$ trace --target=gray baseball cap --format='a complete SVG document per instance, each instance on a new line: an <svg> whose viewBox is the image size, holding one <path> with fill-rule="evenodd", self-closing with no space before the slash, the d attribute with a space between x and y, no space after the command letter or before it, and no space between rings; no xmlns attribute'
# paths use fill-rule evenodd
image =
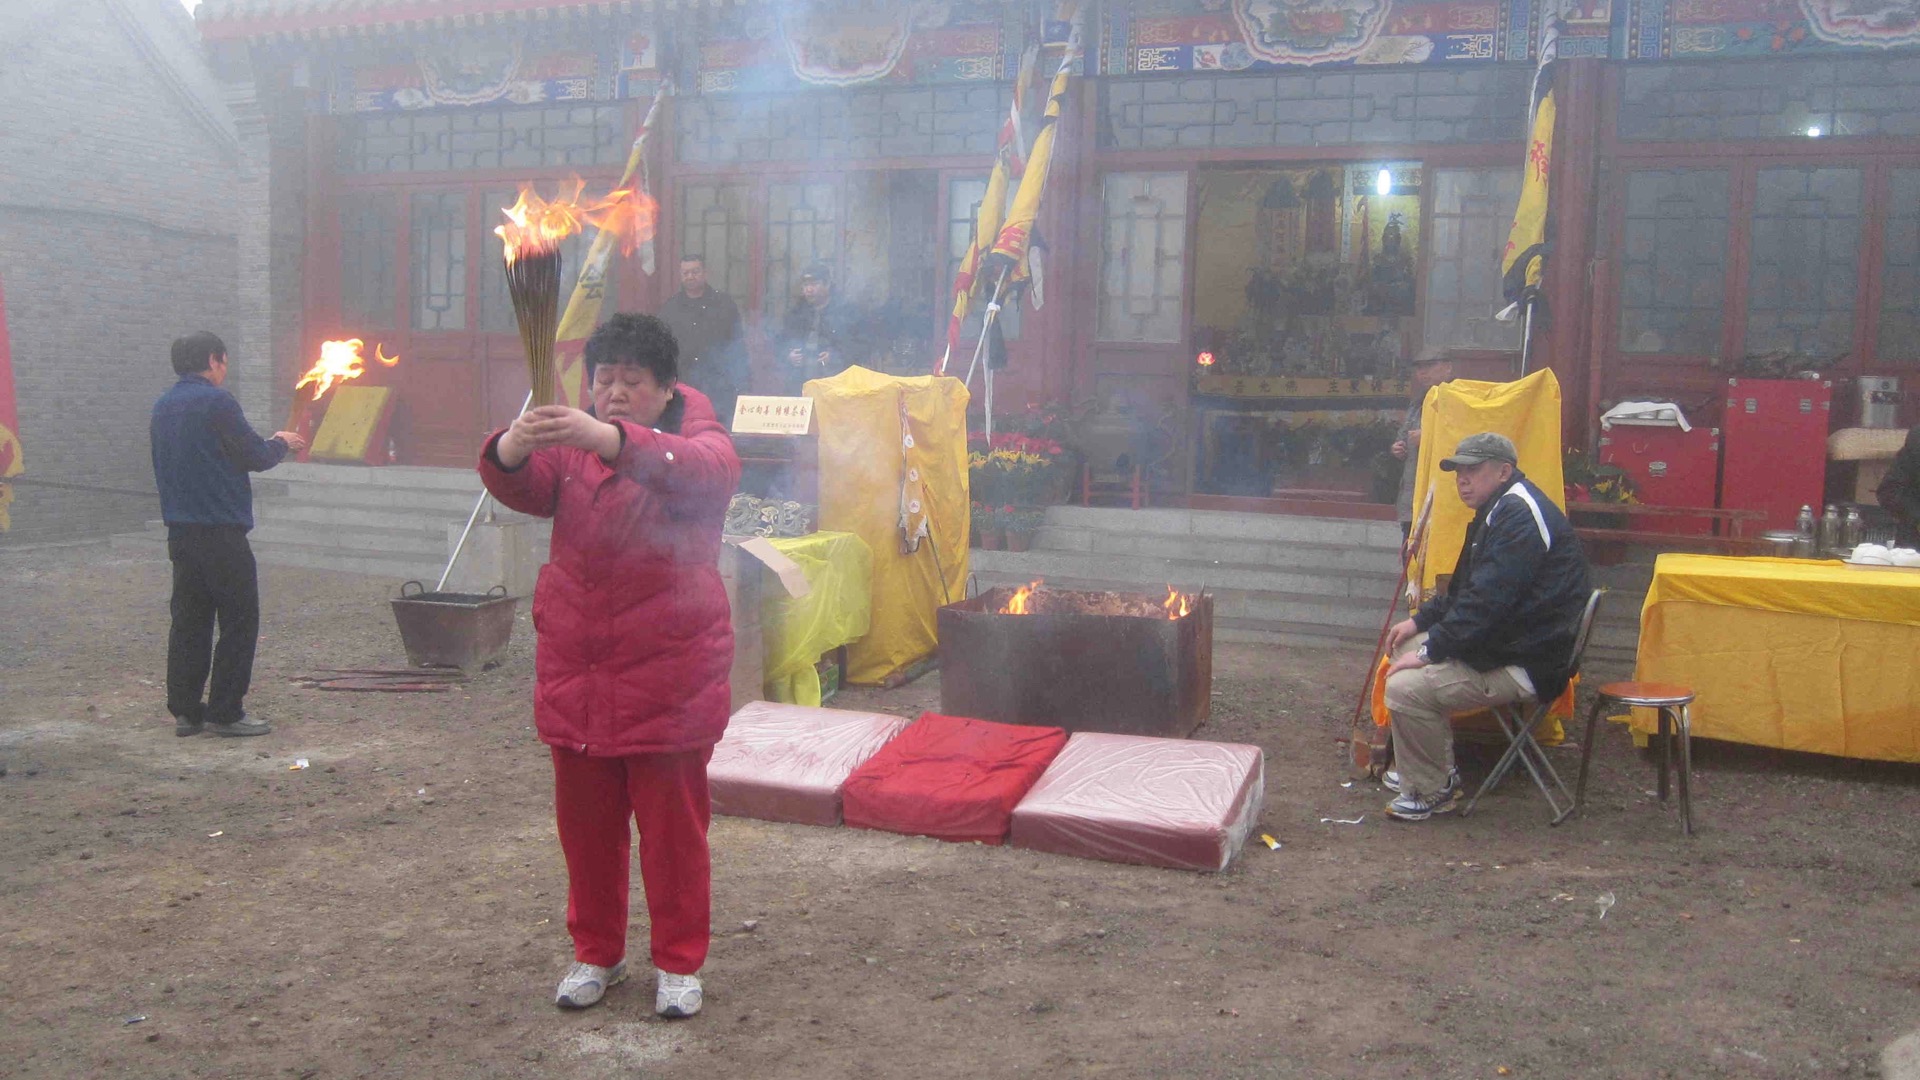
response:
<svg viewBox="0 0 1920 1080"><path fill-rule="evenodd" d="M1491 432L1484 432L1468 436L1460 441L1453 455L1442 459L1439 465L1442 471L1452 472L1458 469L1491 461L1500 461L1518 466L1517 450L1513 442L1504 435Z"/></svg>

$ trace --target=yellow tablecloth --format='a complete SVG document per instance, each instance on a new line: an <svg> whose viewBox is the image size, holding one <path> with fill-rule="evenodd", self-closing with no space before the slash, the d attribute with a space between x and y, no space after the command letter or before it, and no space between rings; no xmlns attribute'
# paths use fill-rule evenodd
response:
<svg viewBox="0 0 1920 1080"><path fill-rule="evenodd" d="M1750 744L1858 758L1920 762L1920 572L1857 568L1836 562L1667 554L1659 557L1642 614L1637 669L1639 680L1686 684L1698 695L1692 709L1693 735ZM1635 709L1632 726L1641 733L1656 730L1653 712Z"/></svg>
<svg viewBox="0 0 1920 1080"><path fill-rule="evenodd" d="M819 706L822 692L815 664L823 654L866 636L870 625L872 562L871 550L856 534L841 532L817 532L806 536L771 540L773 546L801 567L811 587L809 594L795 600L777 588L765 588L762 614L766 675L766 694L773 701Z"/></svg>

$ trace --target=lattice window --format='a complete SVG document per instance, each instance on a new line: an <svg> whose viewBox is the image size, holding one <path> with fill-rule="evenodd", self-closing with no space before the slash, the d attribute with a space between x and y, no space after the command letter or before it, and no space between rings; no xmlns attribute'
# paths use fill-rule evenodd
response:
<svg viewBox="0 0 1920 1080"><path fill-rule="evenodd" d="M500 109L477 109L419 113L382 114L341 119L339 166L343 173L366 173L425 171L462 171L480 169L582 167L623 163L630 147L623 107L614 105Z"/></svg>
<svg viewBox="0 0 1920 1080"><path fill-rule="evenodd" d="M746 164L757 162L920 157L932 155L992 155L1010 97L1010 86L992 84L930 88L869 88L804 91L779 95L701 94L680 98L676 105L676 160L699 163Z"/></svg>
<svg viewBox="0 0 1920 1080"><path fill-rule="evenodd" d="M1647 64L1626 64L1617 131L1622 139L1652 141L1714 141L1757 138L1900 136L1920 135L1920 82L1910 71L1907 56L1898 50L1889 53L1743 59L1738 62Z"/></svg>
<svg viewBox="0 0 1920 1080"><path fill-rule="evenodd" d="M1826 360L1852 352L1858 280L1858 255L1863 223L1863 174L1858 168L1780 167L1758 170L1752 222L1745 349L1748 354L1780 351Z"/></svg>
<svg viewBox="0 0 1920 1080"><path fill-rule="evenodd" d="M1877 358L1884 362L1920 362L1920 169L1905 168L1892 170L1883 259L1877 347Z"/></svg>
<svg viewBox="0 0 1920 1080"><path fill-rule="evenodd" d="M1187 237L1187 176L1183 173L1110 173L1103 178L1102 264L1098 319L1099 338L1106 341L1180 343L1183 332L1184 266Z"/></svg>
<svg viewBox="0 0 1920 1080"><path fill-rule="evenodd" d="M711 287L730 295L743 309L748 306L751 284L751 189L750 185L691 183L680 186L680 213L678 221L681 250L669 254L676 275L678 271L678 257L682 254L702 255Z"/></svg>
<svg viewBox="0 0 1920 1080"><path fill-rule="evenodd" d="M394 329L396 318L396 245L399 213L398 196L391 192L368 191L346 200L341 210L342 247L341 252L342 316L346 326L355 332Z"/></svg>
<svg viewBox="0 0 1920 1080"><path fill-rule="evenodd" d="M426 331L454 331L466 329L467 216L465 192L416 193L410 197L410 212L412 329Z"/></svg>
<svg viewBox="0 0 1920 1080"><path fill-rule="evenodd" d="M767 186L766 245L763 311L776 320L792 306L798 294L799 275L812 261L823 261L834 269L836 283L845 276L838 264L840 224L838 189L834 183L816 183L774 183Z"/></svg>
<svg viewBox="0 0 1920 1080"><path fill-rule="evenodd" d="M1727 171L1718 169L1639 170L1627 175L1624 247L1622 259L1619 346L1625 352L1717 356L1720 352L1724 310L1730 185Z"/></svg>
<svg viewBox="0 0 1920 1080"><path fill-rule="evenodd" d="M950 315L954 280L977 227L979 211L987 190L987 179L953 179L948 182L947 240L943 282L939 305L942 333ZM962 338L973 339L979 335L987 300L992 294L992 281L984 281L962 326ZM998 319L1003 335L1011 341L1019 336L1024 304L1008 304L1004 305Z"/></svg>
<svg viewBox="0 0 1920 1080"><path fill-rule="evenodd" d="M1427 347L1518 351L1522 332L1518 321L1502 323L1492 317L1502 303L1500 260L1518 201L1522 175L1520 168L1434 170L1423 343Z"/></svg>
<svg viewBox="0 0 1920 1080"><path fill-rule="evenodd" d="M517 198L518 188L484 189L481 194L481 213L483 252L478 310L479 330L490 333L517 333L518 329L506 283L503 239L492 230L505 220L499 209L513 205ZM572 295L594 234L590 229L564 239L561 244L562 274L560 306L563 313ZM604 322L617 308L617 278L622 258L616 245L609 259L604 281L604 298L596 323Z"/></svg>

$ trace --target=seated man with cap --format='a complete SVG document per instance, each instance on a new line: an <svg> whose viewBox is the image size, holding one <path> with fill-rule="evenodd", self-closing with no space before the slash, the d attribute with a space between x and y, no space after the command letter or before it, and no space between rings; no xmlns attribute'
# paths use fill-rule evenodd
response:
<svg viewBox="0 0 1920 1080"><path fill-rule="evenodd" d="M1398 655L1388 670L1384 700L1391 718L1396 770L1387 773L1387 786L1398 793L1386 810L1391 819L1416 822L1453 809L1459 783L1453 752L1451 715L1519 701L1556 699L1568 685L1572 646L1590 591L1590 571L1571 523L1553 501L1518 469L1517 449L1508 437L1490 432L1467 436L1439 467L1453 474L1460 499L1475 512L1446 591L1389 630L1388 647Z"/></svg>

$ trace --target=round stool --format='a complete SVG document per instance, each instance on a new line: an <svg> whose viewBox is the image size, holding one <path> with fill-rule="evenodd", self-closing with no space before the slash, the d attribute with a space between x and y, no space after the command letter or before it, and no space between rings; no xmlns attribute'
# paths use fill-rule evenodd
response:
<svg viewBox="0 0 1920 1080"><path fill-rule="evenodd" d="M1591 709L1583 743L1573 809L1576 814L1582 806L1597 723L1604 708L1610 704L1658 709L1659 764L1658 797L1663 804L1668 795L1668 774L1673 736L1677 731L1680 750L1678 769L1679 808L1683 834L1691 836L1690 777L1690 705L1696 697L1690 688L1676 684L1624 681L1600 685Z"/></svg>

